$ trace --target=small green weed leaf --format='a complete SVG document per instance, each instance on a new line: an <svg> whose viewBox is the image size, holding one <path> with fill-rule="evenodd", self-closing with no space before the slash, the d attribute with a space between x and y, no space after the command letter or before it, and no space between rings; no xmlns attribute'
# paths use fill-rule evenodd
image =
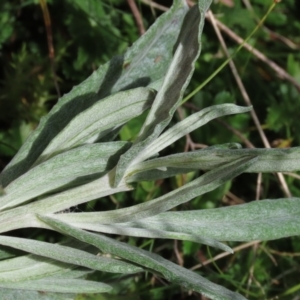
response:
<svg viewBox="0 0 300 300"><path fill-rule="evenodd" d="M142 161L147 159L155 154L159 152L187 134L204 125L210 121L214 119L222 116L241 113L248 112L251 110L251 107L242 107L232 104L225 104L219 105L211 106L200 111L186 118L182 121L176 124L165 132L151 143L144 151L140 156ZM137 167L135 165L131 167L133 170Z"/></svg>
<svg viewBox="0 0 300 300"><path fill-rule="evenodd" d="M196 5L189 10L185 17L179 37L176 43L176 50L172 61L169 67L162 86L157 95L145 122L132 148L122 155L117 166L114 186L117 186L123 177L128 167L142 160L140 156L145 150L146 147L157 138L169 123L183 96L183 94L189 82L194 70L194 64L200 53L200 42L204 20L205 11L200 10Z"/></svg>
<svg viewBox="0 0 300 300"><path fill-rule="evenodd" d="M200 246L193 242L187 241L183 241L182 245L182 249L183 255L187 256L188 255L194 256L193 255L195 254L193 253L197 253L197 251L199 251Z"/></svg>
<svg viewBox="0 0 300 300"><path fill-rule="evenodd" d="M84 213L76 214L72 213L55 215L55 218L58 218L70 223L74 222L83 223L97 222L103 224L121 223L136 220L138 220L152 216L171 209L183 203L185 203L196 197L214 189L245 171L250 165L254 163L255 158L247 158L245 159L240 159L211 171L179 188L153 200L130 207L119 209L113 211L97 212Z"/></svg>
<svg viewBox="0 0 300 300"><path fill-rule="evenodd" d="M163 78L173 56L173 48L178 36L184 17L189 8L184 0L176 0L170 10L161 16L145 34L132 45L124 55L115 57L109 62L102 66L83 82L79 85L73 88L71 92L63 96L59 101L47 115L41 119L38 128L30 135L17 154L5 169L0 178L0 183L5 187L12 181L27 171L37 159L55 136L77 115L94 104L96 102L112 94L137 87L146 87Z"/></svg>
<svg viewBox="0 0 300 300"><path fill-rule="evenodd" d="M105 143L86 145L76 148L67 152L62 153L31 169L25 174L21 176L6 187L4 196L0 198L0 208L12 207L25 202L31 199L62 187L67 189L66 185L79 185L92 180L95 176L100 177L104 175L108 170L113 168L119 159L119 155L125 152L129 148L129 143L123 142L110 142Z"/></svg>
<svg viewBox="0 0 300 300"><path fill-rule="evenodd" d="M104 293L112 291L112 287L106 284L102 283L79 279L54 279L50 279L44 279L27 281L15 282L11 283L7 282L0 282L0 288L6 289L23 290L29 290L46 292L69 293ZM17 298L19 300L26 298ZM4 295L1 293L2 297Z"/></svg>
<svg viewBox="0 0 300 300"><path fill-rule="evenodd" d="M285 198L287 199L265 200L255 201L245 204L220 208L190 211L172 212L163 213L146 219L124 224L124 226L137 226L142 228L175 231L191 234L200 234L203 236L223 241L241 241L264 240L271 240L300 234L300 198Z"/></svg>
<svg viewBox="0 0 300 300"><path fill-rule="evenodd" d="M64 246L57 244L51 244L44 242L27 239L8 236L0 236L0 244L5 246L9 246L18 249L31 253L63 262L85 267L89 268L93 270L97 270L114 273L133 273L142 271L142 269L125 262L118 260L106 257L93 255L81 250L76 249L69 247Z"/></svg>
<svg viewBox="0 0 300 300"><path fill-rule="evenodd" d="M73 5L75 4L76 5L81 9L91 18L98 21L101 25L101 20L104 24L104 22L107 22L107 20L103 20L102 21L101 16L102 18L106 16L105 11L103 7L104 3L98 1L92 0L73 0L75 1L70 1Z"/></svg>
<svg viewBox="0 0 300 300"><path fill-rule="evenodd" d="M246 300L243 296L228 290L221 286L214 284L196 273L181 267L165 259L158 255L115 240L101 235L88 232L76 228L58 220L45 216L40 215L39 218L56 230L97 247L104 253L108 253L132 262L152 270L152 272L159 273L165 277L168 280L182 286L187 289L190 289L203 294L212 299L235 300Z"/></svg>

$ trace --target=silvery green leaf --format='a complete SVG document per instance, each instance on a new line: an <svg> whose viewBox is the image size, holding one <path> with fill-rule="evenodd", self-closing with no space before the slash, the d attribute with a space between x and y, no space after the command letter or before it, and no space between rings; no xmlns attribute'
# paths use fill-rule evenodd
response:
<svg viewBox="0 0 300 300"><path fill-rule="evenodd" d="M39 279L45 277L62 273L75 268L75 266L68 264L55 261L36 256L32 256L28 255L5 260L6 264L1 263L0 276L0 282L9 282Z"/></svg>
<svg viewBox="0 0 300 300"><path fill-rule="evenodd" d="M250 156L253 155L257 156L258 160L245 172L253 172L257 173L264 172L291 172L300 170L300 147L294 147L286 149L243 149L231 150L232 154L228 156L232 157L235 156L236 157L242 153ZM228 155L228 150L222 150L227 152L222 155Z"/></svg>
<svg viewBox="0 0 300 300"><path fill-rule="evenodd" d="M2 233L10 231L16 229L30 227L40 227L41 224L38 221L31 212L27 210L27 207L31 207L32 204L28 204L30 205L26 205L19 207L0 212L0 233ZM46 211L46 206L45 209Z"/></svg>
<svg viewBox="0 0 300 300"><path fill-rule="evenodd" d="M147 147L140 156L140 160L142 161L147 159L170 145L171 145L179 139L191 132L204 125L210 121L214 119L222 116L241 113L248 112L251 110L251 107L242 107L232 104L223 104L219 105L215 105L204 109L197 113L195 113L176 124L169 129L156 139L149 145ZM136 169L136 164L131 167L132 171ZM127 174L131 172L129 170Z"/></svg>
<svg viewBox="0 0 300 300"><path fill-rule="evenodd" d="M56 219L50 217L39 215L40 219L48 224L54 229L97 247L104 253L108 253L152 270L152 272L161 274L168 280L184 287L184 288L193 290L213 299L236 300L245 300L244 297L225 288L209 281L196 273L181 267L165 259L158 255L115 240L104 236L103 235L87 232L69 225Z"/></svg>
<svg viewBox="0 0 300 300"><path fill-rule="evenodd" d="M178 174L185 174L190 172L195 171L195 169L187 168L176 168L168 167L167 170L155 169L148 170L139 172L140 173L134 173L130 175L130 176L126 178L126 182L130 183L144 181L152 181L164 178L168 178L174 176Z"/></svg>
<svg viewBox="0 0 300 300"><path fill-rule="evenodd" d="M84 223L97 222L101 224L106 224L121 223L143 219L171 209L183 203L185 203L198 196L208 192L223 184L227 181L237 176L245 171L255 160L255 158L241 158L232 163L227 164L208 172L200 177L169 193L150 201L126 208L119 209L111 211L99 212L93 212L76 214L72 213L68 214L55 214L55 218L63 220L68 223Z"/></svg>
<svg viewBox="0 0 300 300"><path fill-rule="evenodd" d="M34 291L23 290L19 289L19 290L4 288L0 288L0 295L6 300L41 300L41 294L42 294L43 300L76 300L76 294L58 293L49 293L51 292L44 293L40 293L42 292L40 290Z"/></svg>
<svg viewBox="0 0 300 300"><path fill-rule="evenodd" d="M145 151L146 147L156 139L170 122L172 117L182 98L185 90L189 82L194 70L194 64L200 53L200 42L204 20L205 11L199 10L198 6L194 5L186 15L178 39L176 43L174 56L166 74L162 86L158 92L147 118L132 148L122 155L116 169L115 180L114 186L118 185L125 174L126 170L129 166L141 161L140 155Z"/></svg>
<svg viewBox="0 0 300 300"><path fill-rule="evenodd" d="M70 93L63 96L53 108L48 115L42 118L38 127L30 136L26 141L20 150L1 175L0 181L0 185L5 186L28 170L44 150L53 138L78 114L91 106L96 102L110 95L120 91L130 89L141 86L147 86L163 78L173 56L173 47L177 39L179 31L188 8L185 0L175 0L173 6L152 25L143 36L138 39L127 51L124 55L115 57L109 62L102 66L83 82L79 85L73 88Z"/></svg>
<svg viewBox="0 0 300 300"><path fill-rule="evenodd" d="M174 52L173 53L174 46L177 40L183 20L189 9L185 0L174 0L171 8L157 19L153 25L125 52L123 59L122 70L119 70L120 74L114 70L110 70L120 76L118 77L112 88L112 93L140 86L151 86L156 89L159 89L168 68L172 60Z"/></svg>
<svg viewBox="0 0 300 300"><path fill-rule="evenodd" d="M134 226L142 228L175 231L191 234L197 234L201 231L201 235L221 241L241 241L264 240L270 240L297 235L300 235L300 198L288 198L284 199L268 200L253 201L249 203L219 208L190 211L172 212L162 213L156 216L134 222L129 222L123 226Z"/></svg>
<svg viewBox="0 0 300 300"><path fill-rule="evenodd" d="M107 132L107 129L118 127L133 118L143 113L146 109L150 107L156 93L153 89L146 88L142 87L120 92L105 98L101 101L96 102L96 103L76 116L66 126L49 144L42 153L34 165L36 165L59 153L87 143L93 143L103 132Z"/></svg>
<svg viewBox="0 0 300 300"><path fill-rule="evenodd" d="M81 250L76 249L69 247L64 246L57 244L52 244L44 242L33 240L8 236L0 236L0 244L5 246L9 246L18 249L37 255L50 258L55 260L88 268L95 270L97 270L114 273L134 273L142 271L142 269L128 263L118 260L106 257L93 255Z"/></svg>
<svg viewBox="0 0 300 300"><path fill-rule="evenodd" d="M184 153L180 153L172 155L154 159L140 163L132 167L137 171L145 172L149 170L163 167L170 168L183 168L187 170L210 170L234 161L239 158L244 157L257 157L257 160L244 172L253 172L257 173L264 172L291 172L300 170L300 147L296 147L285 149L226 149L209 147L204 149L196 151ZM132 180L129 176L129 181L133 181ZM181 173L179 169L177 173Z"/></svg>
<svg viewBox="0 0 300 300"><path fill-rule="evenodd" d="M82 274L79 272L77 272L78 266L71 264L64 263L47 258L35 255L21 255L13 258L0 261L0 282L10 282L26 280L33 280L42 278L50 276L59 276L66 277L66 274L70 273L74 274L73 279L76 274ZM90 253L97 254L99 251L95 248L87 244L72 240L60 244L62 245L79 249L86 251ZM87 269L84 269L84 273L91 271Z"/></svg>
<svg viewBox="0 0 300 300"><path fill-rule="evenodd" d="M126 182L130 183L134 182L145 181L152 181L160 179L165 178L171 177L180 174L184 174L192 172L195 172L195 168L185 168L181 165L176 167L163 167L166 169L161 169L162 165L158 166L155 159L153 159L148 162L142 162L139 164L134 166L137 170L139 165L143 165L143 171L136 173L131 173L130 176L126 177ZM243 146L237 143L225 143L225 144L210 146L204 149L206 150L217 149L239 149ZM152 163L156 165L154 169L148 169ZM161 158L163 160L165 157L167 161L170 156L166 156ZM194 152L188 152L187 155ZM164 161L160 161L161 164ZM197 150L200 151L202 150Z"/></svg>
<svg viewBox="0 0 300 300"><path fill-rule="evenodd" d="M58 279L54 279L47 279L33 280L14 282L0 282L0 288L6 289L23 290L29 290L47 292L70 293L106 293L111 291L112 287L106 284L102 283L79 279L63 279L65 280Z"/></svg>
<svg viewBox="0 0 300 300"><path fill-rule="evenodd" d="M41 223L34 215L34 213L52 213L59 212L63 213L63 211L77 205L96 199L120 192L132 190L124 181L116 188L111 188L111 180L109 174L106 175L89 183L68 190L22 206L0 212L0 233L9 231L20 228L33 227L40 227Z"/></svg>
<svg viewBox="0 0 300 300"><path fill-rule="evenodd" d="M140 223L133 223L133 225L126 223L119 223L107 225L99 224L98 222L82 223L75 223L69 224L82 229L105 233L139 237L152 238L169 239L186 240L211 246L222 250L228 252L233 253L233 250L228 246L216 240L204 237L198 234L186 234L181 232L171 231L167 231L159 229L148 229L145 227L141 228L138 224Z"/></svg>
<svg viewBox="0 0 300 300"><path fill-rule="evenodd" d="M103 176L108 170L113 168L117 162L120 154L125 152L129 148L129 143L123 142L112 142L82 146L58 155L31 169L11 183L5 189L5 195L0 198L0 209L16 206L38 196L40 196L48 192L56 190L61 187L67 188L66 185L78 185L88 181L92 181L93 175L99 177Z"/></svg>
<svg viewBox="0 0 300 300"><path fill-rule="evenodd" d="M67 278L69 279L84 278L88 275L89 275L95 272L92 270L86 269L88 268L76 267L78 268L66 270L65 272L61 273L60 273L46 277L47 278L59 279L60 278L63 280Z"/></svg>
<svg viewBox="0 0 300 300"><path fill-rule="evenodd" d="M1 261L0 262L0 274L4 272L8 272L18 270L24 268L30 267L34 265L41 264L39 263L45 264L50 261L49 259L41 257L34 255L21 255L23 256L19 256ZM67 266L71 267L71 264ZM9 278L6 279L9 280Z"/></svg>

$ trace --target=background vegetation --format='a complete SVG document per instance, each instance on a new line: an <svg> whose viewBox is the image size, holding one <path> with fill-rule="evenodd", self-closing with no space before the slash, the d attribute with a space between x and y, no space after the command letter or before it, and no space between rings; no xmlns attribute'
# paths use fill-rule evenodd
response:
<svg viewBox="0 0 300 300"><path fill-rule="evenodd" d="M138 38L171 3L171 1L152 1L92 0L28 0L0 1L0 171L7 164L39 121L57 101L59 97L89 76L91 72L114 56L120 54ZM300 79L300 2L296 0L285 0L278 4L249 43L269 59L263 62L254 50L241 50L234 58L234 63L245 90L237 84L230 67L226 67L207 85L197 93L179 109L175 117L178 121L193 112L211 105L231 102L241 105L247 105L244 99L251 102L260 123L255 122L250 114L240 114L214 121L194 132L170 148L174 152L187 151L211 145L237 141L245 147L282 147L299 146L300 138L298 128L300 113L299 105ZM164 257L188 268L198 270L212 281L238 291L252 299L300 299L300 238L296 237L263 243L255 242L243 244L231 243L230 247L236 247L236 254L221 257L218 251L194 243L165 240L151 240L119 237L132 244L161 253ZM220 207L266 198L278 198L290 195L300 197L300 174L285 174L283 180L272 174L265 174L261 177L254 174L245 174L231 182L180 207L184 210ZM260 0L218 0L211 7L214 17L227 26L222 33L228 52L232 54L237 47L237 42L229 36L231 30L242 39L247 37L268 9L272 1ZM103 281L109 282L115 286L115 295L108 299L200 299L198 295L190 293L150 275L141 277L134 276L120 277L96 274ZM104 210L128 206L151 199L191 180L195 174L189 174L171 179L139 184L131 194L117 194L98 204L94 202L74 208L75 211ZM188 92L192 92L226 60L226 55L210 19L206 24L202 38L202 52ZM120 134L123 140L132 140L138 132L145 116L141 116L123 127ZM18 230L15 235L56 242L57 237L42 230ZM102 295L88 297L81 295L77 299L107 299ZM242 95L246 90L250 99ZM138 14L133 8L135 2ZM143 26L139 25L140 16Z"/></svg>

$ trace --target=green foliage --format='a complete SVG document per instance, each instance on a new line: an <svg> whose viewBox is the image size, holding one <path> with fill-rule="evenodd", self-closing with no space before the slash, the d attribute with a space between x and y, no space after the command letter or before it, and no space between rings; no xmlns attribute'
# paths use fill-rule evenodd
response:
<svg viewBox="0 0 300 300"><path fill-rule="evenodd" d="M229 75L221 74L194 96L192 103L199 113L182 106L183 120L176 120L176 111L184 94L190 92L225 59L207 27L202 33L205 12L211 1L199 1L199 6L189 10L184 1L177 0L169 11L158 18L152 27L123 54L119 55L138 37L133 18L120 1L80 1L48 2L52 20L56 54L55 59L57 78L63 92L76 82L81 81L100 64L105 63L71 92L63 96L35 128L38 120L54 104L53 71L47 61L46 38L43 32L44 45L32 39L21 43L9 63L4 60L3 69L6 74L0 96L0 122L4 125L0 132L0 158L11 157L24 144L1 174L0 219L0 278L0 294L8 299L60 299L61 295L73 299L115 299L102 293L110 292L124 299L134 299L136 293L150 299L178 298L180 284L186 290L201 293L213 299L245 299L241 294L254 300L279 295L296 295L299 290L296 278L273 279L276 269L270 261L274 244L281 252L299 251L299 238L284 239L290 244L262 243L258 251L246 254L234 253L226 263L215 264L209 272L192 272L189 268L222 250L233 254L234 241L270 240L297 235L300 231L299 217L300 187L297 179L289 178L288 183L295 198L255 201L235 206L217 208L224 194L232 190L246 200L254 199L254 188L247 174L233 179L243 173L276 172L293 172L299 170L299 147L288 149L241 149L238 138L214 121L220 117L242 132L256 144L260 143L255 135L248 112L252 108L237 106L240 97ZM251 54L241 51L235 58L254 104L273 139L282 138L280 146L298 144L296 104L298 94L295 88L270 76L269 71L252 61ZM221 20L245 34L250 32L267 7L266 1L254 1L254 11L246 10L238 1L231 10L220 3L213 6L215 13L222 12ZM6 26L0 37L0 46L5 48L13 31L17 37L22 33L31 34L27 19L17 18L14 9L36 13L39 9L37 1L28 1L18 8L15 4L3 4L0 20ZM263 194L268 198L282 198L274 178L266 174ZM299 55L296 51L285 59L279 58L295 78L299 77ZM185 153L181 138L190 134L194 142L215 146ZM182 240L184 267L179 266L172 255L171 239ZM281 30L287 18L277 9L268 20L267 24ZM287 257L280 262L281 272L295 268L293 260ZM260 32L258 42L273 43L265 33ZM161 287L155 282L158 277L169 281L169 286ZM153 19L150 11L143 10L144 21ZM197 62L200 39L205 52ZM249 283L248 270L252 270L256 285ZM292 0L283 4L283 11L293 7ZM274 279L284 286L281 290L273 285ZM40 228L28 234L25 229L31 227ZM19 238L9 234L18 229ZM118 240L102 234L119 235ZM289 28L297 28L300 22L296 21ZM207 251L202 245L208 245L213 248ZM60 242L66 235L71 240ZM40 29L44 31L40 13ZM53 236L43 229L51 229ZM195 68L195 79L190 80ZM119 54L106 63L113 54ZM24 141L33 128L33 133Z"/></svg>

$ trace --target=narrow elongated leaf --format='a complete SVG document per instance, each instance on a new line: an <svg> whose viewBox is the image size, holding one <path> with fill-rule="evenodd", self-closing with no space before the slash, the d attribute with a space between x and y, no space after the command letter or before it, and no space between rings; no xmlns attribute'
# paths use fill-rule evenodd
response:
<svg viewBox="0 0 300 300"><path fill-rule="evenodd" d="M189 170L210 170L236 160L242 157L257 157L257 160L244 172L253 172L257 173L264 172L291 172L300 170L300 147L295 147L287 149L227 149L213 148L209 147L201 150L186 153L181 153L154 159L140 163L131 168L137 170L140 170L144 172L148 170L165 167L166 168L183 168Z"/></svg>
<svg viewBox="0 0 300 300"><path fill-rule="evenodd" d="M140 156L140 161L146 160L154 154L159 152L187 134L204 125L210 121L214 119L222 116L241 113L248 112L251 110L251 107L242 107L232 104L222 104L220 105L215 105L204 109L197 113L193 114L180 122L176 124L165 132L151 143ZM132 170L136 168L136 166L132 166Z"/></svg>
<svg viewBox="0 0 300 300"><path fill-rule="evenodd" d="M40 215L39 218L55 229L63 233L95 246L105 253L109 253L148 268L153 272L162 274L167 280L178 284L184 287L201 293L212 299L237 300L245 300L244 297L236 293L232 292L221 286L214 284L196 273L181 267L155 254L112 239L104 236L87 232L76 228L58 220L45 216Z"/></svg>
<svg viewBox="0 0 300 300"><path fill-rule="evenodd" d="M150 111L137 139L136 143L144 140L150 136L156 131L156 136L158 136L170 121L187 86L194 70L194 63L200 53L200 47L199 43L201 36L200 28L204 21L198 8L195 4L186 15L176 45L176 51L169 67L162 86L157 95Z"/></svg>
<svg viewBox="0 0 300 300"><path fill-rule="evenodd" d="M94 271L86 268L78 267L75 269L71 269L66 271L62 273L56 274L46 277L47 278L59 279L63 280L67 278L68 279L84 278L88 275L94 273Z"/></svg>
<svg viewBox="0 0 300 300"><path fill-rule="evenodd" d="M61 273L66 272L69 270L75 269L74 265L58 262L53 261L48 261L43 258L28 256L22 257L13 259L8 259L6 263L13 263L14 269L10 268L10 270L4 269L0 271L0 282L11 282L29 280L34 280ZM17 262L21 262L20 266L15 265Z"/></svg>
<svg viewBox="0 0 300 300"><path fill-rule="evenodd" d="M124 56L115 57L109 62L98 69L92 75L79 85L73 88L71 92L63 96L46 117L42 118L38 127L30 136L26 141L20 150L3 172L0 177L0 185L5 187L12 181L27 171L55 136L77 115L103 98L120 91L142 86L148 86L160 79L163 78L173 56L173 47L177 39L180 28L184 17L188 9L186 1L182 0L175 0L171 9L160 17L143 36L128 49Z"/></svg>
<svg viewBox="0 0 300 300"><path fill-rule="evenodd" d="M198 234L200 231L203 236L223 241L241 241L264 240L270 240L297 235L300 235L300 198L285 198L287 199L265 200L255 201L245 204L220 208L190 211L172 212L167 212L145 219L134 222L130 222L123 224L119 224L119 226L126 226L159 230L176 231L191 234Z"/></svg>
<svg viewBox="0 0 300 300"><path fill-rule="evenodd" d="M27 210L27 205L26 205L19 207L7 210L8 211L0 212L0 233L2 233L10 231L16 229L30 227L40 227L41 223L42 222L38 222L37 218L35 218L31 212ZM47 210L45 208L43 211ZM28 206L30 207L30 203Z"/></svg>
<svg viewBox="0 0 300 300"><path fill-rule="evenodd" d="M106 257L93 255L81 250L63 246L58 244L51 244L44 242L26 239L7 236L0 236L0 244L3 245L8 246L41 256L72 264L89 268L95 270L99 270L107 272L118 273L133 273L142 271L142 269L128 263L118 260Z"/></svg>
<svg viewBox="0 0 300 300"><path fill-rule="evenodd" d="M40 263L45 264L51 260L33 255L22 255L24 256L13 257L15 258L8 259L1 261L0 262L0 273L12 271L19 270L23 268L31 267L32 266ZM71 267L71 264L67 266Z"/></svg>
<svg viewBox="0 0 300 300"><path fill-rule="evenodd" d="M176 50L172 61L165 77L164 82L156 97L152 107L142 128L132 148L122 155L117 166L114 187L119 184L129 166L141 161L140 156L148 145L157 138L169 123L176 109L180 102L194 70L194 64L200 53L200 42L203 24L204 24L204 15L205 11L200 11L198 6L194 6L187 14L184 20L178 40L176 43Z"/></svg>
<svg viewBox="0 0 300 300"><path fill-rule="evenodd" d="M112 93L118 92L118 91L141 86L155 86L154 88L158 90L161 84L159 84L164 77L174 55L173 49L176 42L185 16L189 9L185 0L174 0L171 8L156 20L154 24L128 49L124 55L121 74L115 83L112 88ZM114 73L119 73L114 71Z"/></svg>
<svg viewBox="0 0 300 300"><path fill-rule="evenodd" d="M16 282L11 283L7 282L0 282L0 288L19 290L19 289L24 290L30 290L47 292L70 293L104 293L112 291L112 287L106 284L102 283L85 280L77 279L67 279L63 280L59 279L58 280L54 279L41 279L39 280L35 280Z"/></svg>
<svg viewBox="0 0 300 300"><path fill-rule="evenodd" d="M134 182L145 181L152 181L160 179L165 178L171 177L180 174L185 174L191 172L195 172L195 167L191 168L184 168L181 164L176 167L169 167L162 165L164 157L168 160L170 156L161 157L160 166L157 166L156 159L150 160L146 162L142 162L134 166L135 169L144 169L138 173L132 173L126 177L126 182L130 183ZM242 146L236 143L225 143L227 144L216 145L205 148L206 152L212 149L240 149ZM155 163L155 169L152 169L152 167ZM194 152L188 152L187 155Z"/></svg>
<svg viewBox="0 0 300 300"><path fill-rule="evenodd" d="M36 165L59 153L87 143L93 143L103 132L107 133L107 129L119 127L134 117L139 115L149 107L153 101L156 94L154 90L147 88L138 88L120 92L105 98L79 114L52 140L43 152L35 164Z"/></svg>
<svg viewBox="0 0 300 300"><path fill-rule="evenodd" d="M108 170L113 168L117 162L120 154L125 152L129 148L129 143L123 142L112 142L82 146L64 153L60 154L30 170L25 174L14 181L5 188L5 195L0 198L0 208L3 209L8 206L13 207L31 199L57 189L67 184L77 185L88 180L90 181L93 174L99 177L105 174Z"/></svg>
<svg viewBox="0 0 300 300"><path fill-rule="evenodd" d="M63 277L57 276L54 278L50 277L45 280L33 281L33 284L28 280L23 281L19 286L15 279L14 285L12 283L0 282L7 288L0 288L0 294L2 299L9 300L73 300L79 299L78 298L75 292L76 289L80 289L80 294L82 294L84 290L88 293L110 292L109 286L105 286L104 284L96 282L88 281L87 282L88 287L87 290L84 286L87 280L82 280L70 281L70 279L74 279L88 275L92 271L76 270L71 270L70 272L63 274ZM34 287L40 284L46 285L49 283L53 284L56 282L61 282L65 284L79 284L79 286L73 289L71 285L70 288L71 289L70 294L66 293L65 289L60 286L60 285L55 289L56 293L51 292L42 290L42 285L37 289ZM28 290L24 285L24 284L28 285ZM91 288L94 283L94 289ZM50 285L49 288L50 291Z"/></svg>
<svg viewBox="0 0 300 300"><path fill-rule="evenodd" d="M138 172L140 173L134 173L127 177L126 178L126 182L130 183L134 182L147 181L153 181L164 178L168 178L174 176L178 174L185 174L196 170L192 168L175 168L169 167L165 169L154 169Z"/></svg>
<svg viewBox="0 0 300 300"><path fill-rule="evenodd" d="M31 291L25 290L19 289L19 290L4 288L0 288L0 295L6 300L41 300L41 291L39 290L35 291L29 290ZM42 297L43 300L76 300L76 294L58 293L52 293L48 292L43 294Z"/></svg>
<svg viewBox="0 0 300 300"><path fill-rule="evenodd" d="M208 238L202 237L198 234L187 234L180 232L160 230L161 229L148 229L145 227L141 228L140 226L130 226L129 227L127 223L123 223L107 225L100 224L96 222L92 222L88 223L73 223L70 225L80 228L93 231L106 233L139 237L154 238L169 239L186 240L195 242L211 246L222 250L228 252L233 253L233 250L228 246L216 240Z"/></svg>
<svg viewBox="0 0 300 300"><path fill-rule="evenodd" d="M127 208L124 208L112 211L96 212L73 214L75 213L55 215L55 217L69 223L75 222L82 223L99 222L97 223L104 224L121 223L136 220L138 220L152 216L171 209L183 203L185 203L196 197L214 189L240 174L250 166L255 160L255 158L240 159L233 163L227 164L221 167L206 173L200 177L173 191L156 199Z"/></svg>
<svg viewBox="0 0 300 300"><path fill-rule="evenodd" d="M111 187L109 174L106 175L89 183L45 198L23 206L1 212L0 213L0 233L9 231L20 228L33 227L40 227L41 223L34 217L34 213L47 213L62 212L66 209L92 200L123 191L128 191L132 189L124 183L115 188Z"/></svg>
<svg viewBox="0 0 300 300"><path fill-rule="evenodd" d="M77 272L78 266L71 264L64 263L47 258L35 255L24 255L12 258L0 261L0 282L10 282L26 280L34 280L43 278L51 276L59 277L60 276L64 277L69 276L68 273L71 273L75 275L81 272L85 274L91 270L85 269ZM86 251L90 253L97 254L99 250L87 244L72 240L71 242L62 243L61 245L67 246ZM77 278L76 276L71 278Z"/></svg>

